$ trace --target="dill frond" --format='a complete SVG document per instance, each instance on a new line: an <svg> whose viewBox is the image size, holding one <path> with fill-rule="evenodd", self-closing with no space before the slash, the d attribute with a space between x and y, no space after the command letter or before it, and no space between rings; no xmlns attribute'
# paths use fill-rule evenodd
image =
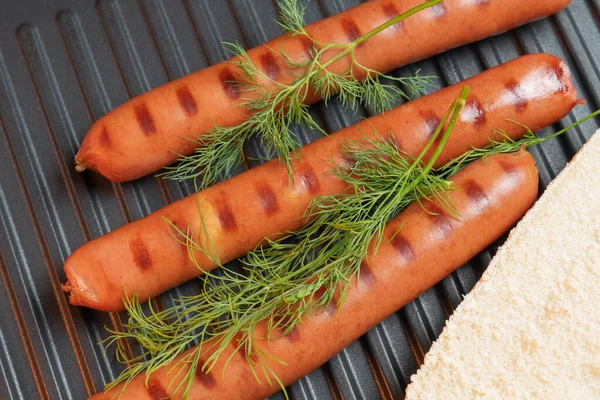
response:
<svg viewBox="0 0 600 400"><path fill-rule="evenodd" d="M307 35L303 27L304 21L304 17L306 8L304 4L300 3L296 0L280 0L278 4L280 9L278 23L282 28L285 34L292 35Z"/></svg>

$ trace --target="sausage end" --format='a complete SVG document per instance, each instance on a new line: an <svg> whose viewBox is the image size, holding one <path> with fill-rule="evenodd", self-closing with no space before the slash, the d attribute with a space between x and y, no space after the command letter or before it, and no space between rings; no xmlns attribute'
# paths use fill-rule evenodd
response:
<svg viewBox="0 0 600 400"><path fill-rule="evenodd" d="M87 169L83 160L79 160L76 156L75 159L75 170L78 172L82 172L86 170Z"/></svg>
<svg viewBox="0 0 600 400"><path fill-rule="evenodd" d="M124 305L122 300L113 296L107 296L105 292L107 288L103 287L102 277L93 272L99 272L100 268L91 268L92 275L86 276L82 276L80 271L68 259L64 269L67 281L61 287L62 291L68 294L68 300L71 305L87 307L106 312L115 312L124 310ZM90 282L89 286L86 282ZM83 275L86 275L84 270Z"/></svg>

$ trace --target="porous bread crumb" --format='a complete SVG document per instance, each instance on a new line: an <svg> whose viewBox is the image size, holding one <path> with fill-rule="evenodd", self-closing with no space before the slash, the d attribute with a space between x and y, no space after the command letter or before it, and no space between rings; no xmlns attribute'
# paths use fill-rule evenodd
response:
<svg viewBox="0 0 600 400"><path fill-rule="evenodd" d="M565 169L548 187L545 193L511 233L506 243L498 252L480 281L455 312L425 358L423 366L411 379L406 400L465 399L600 399L600 131L598 131Z"/></svg>

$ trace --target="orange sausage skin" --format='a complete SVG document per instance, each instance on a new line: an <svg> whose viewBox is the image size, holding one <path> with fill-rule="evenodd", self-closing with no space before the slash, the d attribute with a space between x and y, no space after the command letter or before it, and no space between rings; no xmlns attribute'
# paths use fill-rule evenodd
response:
<svg viewBox="0 0 600 400"><path fill-rule="evenodd" d="M137 293L141 300L146 300L199 275L200 271L190 262L186 249L171 237L171 233L162 217L170 219L183 230L190 226L194 238L198 241L201 221L198 200L202 204L205 226L222 262L230 261L250 251L266 237L301 227L305 221L301 219L309 202L317 196L343 192L348 185L329 174L332 159L343 162L337 150L344 139L358 139L373 129L381 136L392 130L400 147L412 155L420 152L450 104L457 98L464 84L471 86L470 96L458 122L438 162L438 166L475 146L485 147L494 129L503 129L513 138L521 137L525 132L523 128L505 119L514 119L536 130L562 119L578 102L576 91L571 84L569 70L561 60L551 55L537 54L522 57L486 71L460 84L449 87L367 120L305 146L295 168L294 182L290 185L286 169L276 159L167 206L144 218L129 224L83 245L68 258L64 267L68 281L63 290L70 292L70 303L107 311L123 310L123 295ZM216 264L201 253L196 257L202 270L212 270Z"/></svg>
<svg viewBox="0 0 600 400"><path fill-rule="evenodd" d="M98 119L88 132L75 158L77 170L92 169L113 181L124 182L144 176L174 162L177 158L175 153L187 155L193 153L194 143L185 139L203 135L217 123L221 126L235 126L249 117L247 110L239 106L247 94L242 95L232 82L237 79L238 70L225 61L161 86L134 98ZM377 71L385 72L455 47L482 39L554 13L567 6L571 0L550 0L530 2L521 0L446 0L441 4L423 11L380 33L362 44L356 51L357 60L362 64ZM346 43L382 24L400 13L420 4L423 0L373 0L307 26L306 31L319 41L327 43ZM248 51L250 59L273 80L289 83L293 78L285 64L265 46L258 46ZM300 60L310 56L310 43L303 37L282 36L265 43L272 49L282 48L293 58ZM350 61L341 59L330 67L333 72L343 72ZM306 99L308 103L316 102L319 98L313 95Z"/></svg>
<svg viewBox="0 0 600 400"><path fill-rule="evenodd" d="M270 363L276 374L286 386L317 368L372 327L421 294L484 249L517 222L536 200L538 185L538 176L534 161L530 154L524 151L514 154L490 156L486 162L476 161L461 171L452 178L457 189L451 196L461 217L460 221L450 218L437 203L424 202L425 209L439 214L433 217L415 203L386 225L385 239L376 254L371 251L361 270L359 280L353 279L346 299L336 315L333 307L321 313L309 317L287 336L279 336L268 341L256 340L257 346L287 364ZM266 383L262 375L263 384L259 385L251 374L244 358L236 354L225 371L225 379L221 379L223 360L207 375L199 373L188 400L213 399L261 400L280 389ZM138 376L125 391L120 400L156 400L158 393L170 394L168 386L171 376L166 374L166 367L151 375L149 389L144 384L145 376ZM109 399L115 392L108 392L91 397L95 400ZM264 324L255 336L258 340L265 337ZM224 359L232 352L235 346L231 345Z"/></svg>

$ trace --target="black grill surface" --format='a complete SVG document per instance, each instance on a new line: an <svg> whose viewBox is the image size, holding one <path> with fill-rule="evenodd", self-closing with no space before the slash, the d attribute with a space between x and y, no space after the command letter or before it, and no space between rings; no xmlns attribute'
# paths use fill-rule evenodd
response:
<svg viewBox="0 0 600 400"><path fill-rule="evenodd" d="M128 184L114 184L93 173L76 174L72 159L92 121L130 98L159 85L229 57L221 43L237 41L249 48L280 34L275 1L267 0L54 0L0 1L0 290L0 399L82 399L96 392L118 375L120 367L110 352L107 358L98 342L107 336L104 326L116 328L124 314L111 314L69 306L59 286L65 279L62 267L67 256L82 244L193 192L191 184L164 183L150 176ZM447 319L481 275L502 240L366 334L322 367L288 388L293 399L402 399L406 386ZM439 87L454 83L525 53L549 52L565 59L573 71L575 85L588 104L579 107L561 123L541 132L546 135L600 108L600 0L574 0L565 12L493 38L448 52L400 70L408 74L418 69L440 77ZM532 150L541 172L541 191L554 178L599 125L599 120L590 121L566 136ZM345 111L334 100L327 109L320 103L313 107L314 115L332 133L370 114L369 110ZM360 0L309 0L306 22L315 21L356 5ZM197 283L189 282L159 297L166 307L177 297L198 290ZM247 144L247 156L260 159L265 154L256 142ZM300 131L300 137L306 144L317 137L314 133ZM271 398L284 399L281 393Z"/></svg>

